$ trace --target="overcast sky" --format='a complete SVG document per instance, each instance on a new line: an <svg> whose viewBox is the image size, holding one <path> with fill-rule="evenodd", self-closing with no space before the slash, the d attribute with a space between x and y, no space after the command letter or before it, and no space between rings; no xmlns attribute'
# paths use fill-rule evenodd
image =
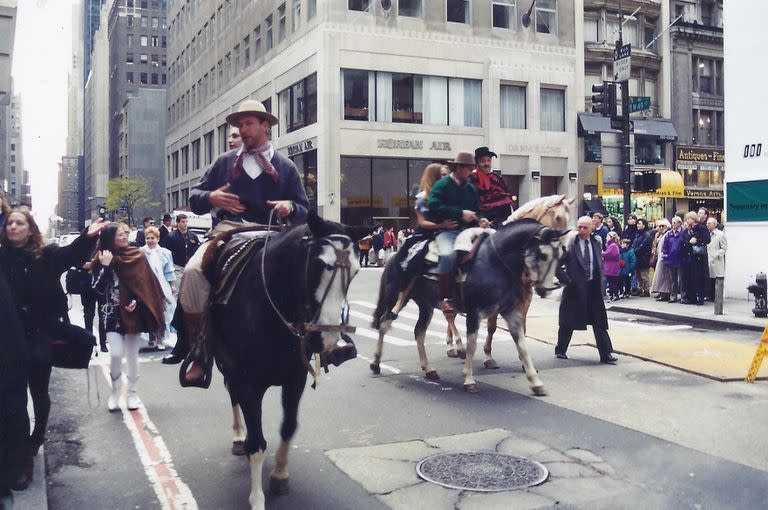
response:
<svg viewBox="0 0 768 510"><path fill-rule="evenodd" d="M71 35L72 0L18 0L18 7L12 72L14 79L14 92L22 96L23 163L26 170L30 171L31 190L34 212L42 229L47 228L47 218L54 213L57 196L57 181L58 165L65 150L67 130L67 76L70 70L72 40Z"/></svg>

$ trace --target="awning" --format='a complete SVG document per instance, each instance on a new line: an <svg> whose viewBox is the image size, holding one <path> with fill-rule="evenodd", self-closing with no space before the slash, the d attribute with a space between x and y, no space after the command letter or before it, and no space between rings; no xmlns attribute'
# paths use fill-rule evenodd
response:
<svg viewBox="0 0 768 510"><path fill-rule="evenodd" d="M682 175L676 171L667 169L659 169L655 171L661 175L661 186L657 191L646 193L633 192L631 196L640 197L678 198L686 198L684 184ZM622 190L618 189L605 189L599 186L598 193L602 196L622 195Z"/></svg>
<svg viewBox="0 0 768 510"><path fill-rule="evenodd" d="M608 212L600 199L594 199L590 200L583 200L583 214L590 216L597 212L603 215L604 217L609 215Z"/></svg>
<svg viewBox="0 0 768 510"><path fill-rule="evenodd" d="M677 139L677 133L671 121L667 119L660 119L638 118L632 117L631 121L634 125L634 135L659 137L661 140L673 141ZM596 135L602 133L620 133L620 131L612 130L610 126L610 118L599 115L584 113L578 113L578 127L580 136L589 135Z"/></svg>

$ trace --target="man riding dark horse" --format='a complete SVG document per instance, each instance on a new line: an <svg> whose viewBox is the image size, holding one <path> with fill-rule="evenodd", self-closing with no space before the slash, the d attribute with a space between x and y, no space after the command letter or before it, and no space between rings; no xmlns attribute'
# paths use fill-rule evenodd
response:
<svg viewBox="0 0 768 510"><path fill-rule="evenodd" d="M278 123L277 118L267 111L262 103L254 100L247 100L240 104L237 111L227 116L226 121L232 126L239 128L243 146L220 155L205 172L190 194L190 206L195 214L212 213L216 225L211 233L215 235L252 224L267 224L273 215L291 223L304 223L307 217L308 201L300 176L292 161L275 151L267 136L270 128ZM190 343L191 365L183 377L187 385L205 386L206 371L205 366L210 360L200 359L200 342L205 340L201 335L204 314L208 306L211 285L203 271L202 262L210 241L203 244L186 265L180 289L180 303L184 311L184 322Z"/></svg>
<svg viewBox="0 0 768 510"><path fill-rule="evenodd" d="M512 198L501 175L492 171L492 157L499 157L487 147L480 147L474 150L476 169L470 176L470 181L478 192L480 204L480 211L497 230L512 212Z"/></svg>
<svg viewBox="0 0 768 510"><path fill-rule="evenodd" d="M439 253L438 272L438 288L443 314L456 314L451 292L456 255L454 244L461 230L474 226L487 227L489 223L480 212L480 205L477 191L469 181L469 177L475 166L474 158L470 152L459 152L454 160L447 163L451 170L450 174L437 181L432 188L428 203L427 217L431 222L439 223L450 219L457 223L456 228L440 230L435 239Z"/></svg>

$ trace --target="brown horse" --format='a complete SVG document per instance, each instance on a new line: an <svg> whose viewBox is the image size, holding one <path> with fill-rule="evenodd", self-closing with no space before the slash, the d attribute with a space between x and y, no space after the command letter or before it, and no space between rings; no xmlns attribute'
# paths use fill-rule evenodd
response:
<svg viewBox="0 0 768 510"><path fill-rule="evenodd" d="M527 202L511 214L503 224L507 225L514 221L525 218L533 219L546 226L563 231L567 229L568 224L573 216L575 197L568 198L564 195L554 195L543 197ZM455 323L455 316L447 316L448 326L446 339L448 347L447 352L448 357L465 359L466 354L459 331ZM488 369L499 369L498 365L492 356L492 340L497 328L498 313L487 317L487 335L483 350L485 355L484 367ZM528 280L524 293L522 306L524 324L533 296L533 284Z"/></svg>

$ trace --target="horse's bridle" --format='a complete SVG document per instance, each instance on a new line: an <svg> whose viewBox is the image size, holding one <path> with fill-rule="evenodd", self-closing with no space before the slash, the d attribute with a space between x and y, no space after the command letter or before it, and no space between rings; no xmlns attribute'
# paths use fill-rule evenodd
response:
<svg viewBox="0 0 768 510"><path fill-rule="evenodd" d="M489 236L490 243L492 250L503 266L510 275L515 274L508 265L497 249L494 239L494 233ZM559 261L559 257L552 257L548 265L544 274L548 274L551 269L553 264L557 264ZM535 284L534 286L545 291L550 292L559 289L563 285L559 283L551 288L536 286ZM541 226L535 237L541 239L539 236L543 230L550 227L545 226Z"/></svg>
<svg viewBox="0 0 768 510"><path fill-rule="evenodd" d="M351 239L347 236L342 234L332 234L324 237L317 241L310 235L304 235L303 240L307 241L305 260L305 281L309 280L310 260L310 255L313 248L319 244L325 244L333 248L336 258L332 267L333 272L320 300L316 313L309 321L293 322L286 319L277 306L270 295L266 279L265 264L266 253L273 220L274 210L270 212L267 232L261 258L261 276L265 294L270 304L280 320L289 332L299 340L300 356L305 367L315 380L312 387L316 386L316 372L309 363L307 346L309 333L322 332L354 333L356 328L348 324L348 315L341 324L321 324L317 323L324 304L336 278L339 273L345 298L352 280L350 255L346 250L336 248L330 241L334 240L351 243ZM304 303L305 319L311 312L312 293L308 289ZM330 266L326 264L326 269Z"/></svg>

